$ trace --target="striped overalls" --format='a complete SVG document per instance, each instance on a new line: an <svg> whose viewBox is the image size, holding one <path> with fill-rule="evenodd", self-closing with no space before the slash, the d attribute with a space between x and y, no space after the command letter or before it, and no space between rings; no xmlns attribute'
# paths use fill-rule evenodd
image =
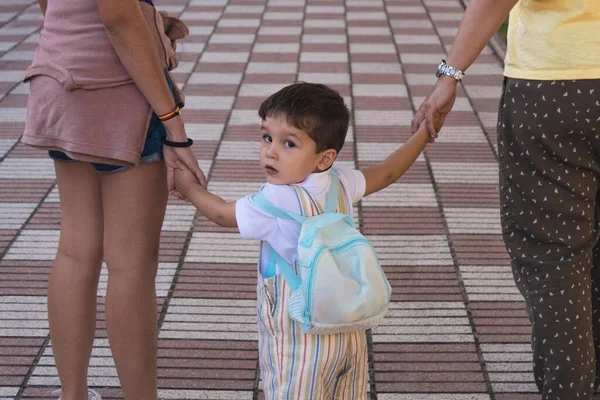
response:
<svg viewBox="0 0 600 400"><path fill-rule="evenodd" d="M279 275L264 279L259 273L258 288L259 357L261 372L262 386L266 400L315 400L326 399L363 400L367 398L368 373L366 332L362 331L327 335L308 335L303 332L300 326L289 317L286 304L292 292L284 279ZM322 207L315 201L300 186L295 186L302 208L302 215L311 216L322 212ZM340 193L336 212L347 213L345 189L340 185Z"/></svg>

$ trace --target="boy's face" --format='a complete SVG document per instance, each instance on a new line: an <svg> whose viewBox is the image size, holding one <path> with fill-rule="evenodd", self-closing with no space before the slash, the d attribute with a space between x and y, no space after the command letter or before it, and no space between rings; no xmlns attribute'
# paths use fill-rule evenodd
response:
<svg viewBox="0 0 600 400"><path fill-rule="evenodd" d="M316 153L316 142L305 132L288 124L285 117L266 117L261 124L260 164L267 178L267 182L274 184L293 184L301 182L307 178L311 173L323 171L330 167L335 159L336 151L331 148L320 153Z"/></svg>

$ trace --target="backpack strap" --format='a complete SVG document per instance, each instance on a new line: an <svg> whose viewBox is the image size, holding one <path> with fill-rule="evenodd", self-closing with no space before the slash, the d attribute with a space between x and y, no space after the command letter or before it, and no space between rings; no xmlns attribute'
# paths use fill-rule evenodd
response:
<svg viewBox="0 0 600 400"><path fill-rule="evenodd" d="M278 267L281 274L288 283L293 291L299 288L301 283L300 279L294 270L290 266L290 264L273 249L272 246L268 245L269 250L266 268L266 276L273 276ZM263 193L260 192L252 197L254 204L263 211L277 218L295 220L301 224L308 218L303 216L281 209L266 199Z"/></svg>
<svg viewBox="0 0 600 400"><path fill-rule="evenodd" d="M292 219L302 224L307 218L307 217L284 210L276 206L268 200L267 200L262 192L259 192L252 197L253 202L258 208L267 213L277 218L284 219Z"/></svg>
<svg viewBox="0 0 600 400"><path fill-rule="evenodd" d="M329 174L331 181L328 193L327 194L324 211L327 213L335 213L337 209L340 192L340 182L335 173L331 169ZM345 201L345 197L343 200Z"/></svg>
<svg viewBox="0 0 600 400"><path fill-rule="evenodd" d="M271 275L275 275L275 271L277 271L277 265L279 268L279 272L284 278L290 286L293 291L297 290L301 285L301 281L297 274L292 268L288 262L284 259L268 244L269 249L268 258L266 267L266 271L270 271Z"/></svg>

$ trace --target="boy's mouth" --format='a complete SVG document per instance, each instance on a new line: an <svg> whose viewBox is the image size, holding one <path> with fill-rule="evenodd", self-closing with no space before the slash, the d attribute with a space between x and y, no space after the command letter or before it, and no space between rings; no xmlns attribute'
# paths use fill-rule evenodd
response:
<svg viewBox="0 0 600 400"><path fill-rule="evenodd" d="M271 166L270 165L266 165L265 168L266 173L271 176L273 176L277 174L278 172L278 170L277 170Z"/></svg>

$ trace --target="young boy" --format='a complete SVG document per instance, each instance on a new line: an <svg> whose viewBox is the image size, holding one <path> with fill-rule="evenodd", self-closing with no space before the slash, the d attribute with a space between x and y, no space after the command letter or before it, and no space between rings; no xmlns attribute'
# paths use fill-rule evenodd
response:
<svg viewBox="0 0 600 400"><path fill-rule="evenodd" d="M289 316L286 309L291 291L285 280L274 271L266 271L268 244L289 263L295 262L301 224L293 220L278 219L264 212L253 203L252 194L234 202L228 202L204 189L189 170L182 168L175 173L176 188L207 218L222 226L238 228L243 238L261 240L258 287L259 355L264 394L267 400L294 399L367 399L367 350L365 331L326 335L307 335ZM349 123L349 112L342 97L336 92L321 84L299 83L285 87L264 101L258 113L262 120L261 126L260 165L266 176L267 183L261 189L266 199L278 207L301 215L303 202L293 185L298 185L309 194L315 208L322 209L331 180L329 171L344 143ZM352 206L362 198L383 189L398 180L414 162L429 141L428 131L423 127L382 163L362 170L333 167L345 195L345 201L338 202L338 211L352 216Z"/></svg>

